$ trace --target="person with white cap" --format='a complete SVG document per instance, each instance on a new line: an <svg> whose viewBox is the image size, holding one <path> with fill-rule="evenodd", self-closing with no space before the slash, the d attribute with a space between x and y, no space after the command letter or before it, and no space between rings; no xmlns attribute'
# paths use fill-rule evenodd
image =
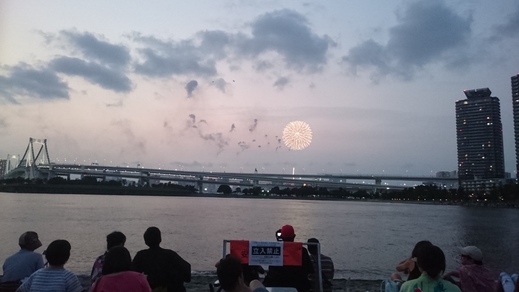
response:
<svg viewBox="0 0 519 292"><path fill-rule="evenodd" d="M20 250L6 259L3 265L3 276L0 282L7 282L18 281L30 276L34 272L44 267L43 259L42 255L33 251L42 246L37 233L33 231L27 231L20 236L19 241Z"/></svg>
<svg viewBox="0 0 519 292"><path fill-rule="evenodd" d="M481 250L475 246L467 246L459 249L461 261L461 265L458 271L453 271L444 275L444 279L450 279L453 277L459 278L459 285L463 291L471 291L475 292L494 291L496 287L493 274L483 265L483 255Z"/></svg>

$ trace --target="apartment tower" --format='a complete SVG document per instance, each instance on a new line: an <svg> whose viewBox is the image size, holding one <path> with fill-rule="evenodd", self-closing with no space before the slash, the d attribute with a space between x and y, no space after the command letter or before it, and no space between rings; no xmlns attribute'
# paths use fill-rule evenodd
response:
<svg viewBox="0 0 519 292"><path fill-rule="evenodd" d="M457 141L458 175L461 186L467 189L476 189L482 185L484 187L495 183L496 179L503 179L505 175L504 170L504 161L503 138L499 98L491 96L491 92L489 88L480 88L482 89L465 90L464 92L467 99L456 101L456 121Z"/></svg>
<svg viewBox="0 0 519 292"><path fill-rule="evenodd" d="M515 137L515 143L516 165L516 178L519 178L519 72L516 76L512 76L511 79L512 92L513 110L514 129Z"/></svg>

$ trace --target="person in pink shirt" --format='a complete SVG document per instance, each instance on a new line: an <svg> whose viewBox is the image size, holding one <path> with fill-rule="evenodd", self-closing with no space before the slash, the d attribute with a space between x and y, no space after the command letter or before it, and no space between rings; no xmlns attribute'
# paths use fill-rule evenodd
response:
<svg viewBox="0 0 519 292"><path fill-rule="evenodd" d="M483 255L480 249L475 246L467 246L459 249L461 260L461 265L459 269L448 273L444 275L444 278L450 280L451 277L455 277L459 278L459 283L460 287L463 291L480 292L493 291L496 287L495 277L492 274L483 264Z"/></svg>
<svg viewBox="0 0 519 292"><path fill-rule="evenodd" d="M104 264L103 263L102 275L92 286L90 292L150 292L152 291L145 276L142 274L131 270L131 266L132 260L129 252L124 246L112 247L106 254Z"/></svg>

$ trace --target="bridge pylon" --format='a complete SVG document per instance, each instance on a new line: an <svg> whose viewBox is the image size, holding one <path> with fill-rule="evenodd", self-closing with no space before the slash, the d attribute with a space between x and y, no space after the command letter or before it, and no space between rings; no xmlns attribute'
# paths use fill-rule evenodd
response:
<svg viewBox="0 0 519 292"><path fill-rule="evenodd" d="M19 160L18 168L25 168L28 170L28 174L26 171L26 178L30 179L39 178L38 167L40 165L50 165L50 161L47 144L47 139L36 139L31 137L29 140L29 143L23 156L21 160ZM39 149L37 150L37 154L35 154L35 144L39 145Z"/></svg>

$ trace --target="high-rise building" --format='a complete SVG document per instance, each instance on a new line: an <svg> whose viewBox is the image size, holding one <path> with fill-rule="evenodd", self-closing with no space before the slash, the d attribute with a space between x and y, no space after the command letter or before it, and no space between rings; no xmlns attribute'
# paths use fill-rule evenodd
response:
<svg viewBox="0 0 519 292"><path fill-rule="evenodd" d="M492 184L495 180L504 178L504 161L503 138L499 98L491 96L491 92L489 88L480 88L482 89L466 90L464 92L467 99L456 101L456 120L457 142L458 172L458 177L462 186L467 185L473 186L481 183L484 185Z"/></svg>
<svg viewBox="0 0 519 292"><path fill-rule="evenodd" d="M515 139L515 143L516 165L516 178L519 178L519 72L516 76L512 76L511 79L512 92L513 110L514 129Z"/></svg>

